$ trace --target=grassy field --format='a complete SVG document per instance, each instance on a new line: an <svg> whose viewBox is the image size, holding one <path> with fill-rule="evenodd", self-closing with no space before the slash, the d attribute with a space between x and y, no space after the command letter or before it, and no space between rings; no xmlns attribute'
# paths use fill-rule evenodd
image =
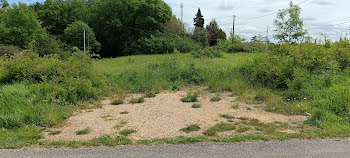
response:
<svg viewBox="0 0 350 158"><path fill-rule="evenodd" d="M126 93L140 93L149 94L164 90L177 90L188 87L195 86L207 87L207 91L214 92L227 91L232 92L232 96L236 96L239 100L248 104L265 104L267 111L277 112L289 115L294 114L306 115L315 111L315 115L320 115L322 118L311 118L315 120L308 121L304 124L313 125L316 127L301 129L301 132L296 134L290 134L274 131L259 135L254 134L240 135L228 138L221 138L208 136L169 138L149 140L142 140L135 142L123 136L111 137L113 136L105 136L88 141L57 141L51 142L39 140L42 136L45 125L41 120L57 121L59 122L50 122L53 126L58 124L68 116L56 112L42 118L37 118L39 124L32 123L24 118L20 118L27 121L18 128L9 129L3 128L0 133L0 148L16 148L32 146L49 147L71 147L107 145L112 146L124 144L130 144L135 145L144 144L148 145L157 144L172 144L202 142L233 142L255 140L261 140L303 138L313 138L344 137L349 136L349 127L342 122L334 123L341 120L331 114L330 118L326 117L327 113L317 112L317 106L313 107L314 99L290 101L285 97L285 92L264 86L258 83L252 83L249 75L244 74L245 67L254 64L260 58L265 58L268 54L260 53L239 53L233 54L223 53L222 58L194 58L190 53L185 54L145 55L120 57L120 58L92 60L91 71L103 78L95 83L103 82L107 85L99 87L99 93L89 90L86 91L87 95L93 95L96 97L95 101L105 96L114 97L121 96ZM33 84L24 83L20 83L1 85L0 89L9 94L1 97L7 97L20 88L19 101L26 103L26 99L36 96L31 90L25 87L33 88ZM64 111L71 111L77 107L71 108L72 105L86 105L94 100L74 98L77 102L65 103L63 107L67 107ZM332 79L338 81L333 87L347 87L349 79L346 75L342 74ZM256 128L260 128L264 131L269 131L271 126L257 123ZM244 126L238 126L237 131L245 132ZM225 130L215 126L214 131L223 131ZM79 95L82 91L74 91ZM80 108L86 108L86 106L77 106ZM8 98L8 100L14 101L14 99ZM19 104L18 101L13 104ZM54 110L55 106L50 109ZM328 87L325 91L332 87ZM299 106L303 104L307 106ZM320 124L314 124L316 122Z"/></svg>

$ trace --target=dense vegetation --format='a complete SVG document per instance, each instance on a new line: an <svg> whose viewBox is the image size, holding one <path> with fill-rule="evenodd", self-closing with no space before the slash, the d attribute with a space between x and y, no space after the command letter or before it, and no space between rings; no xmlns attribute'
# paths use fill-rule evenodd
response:
<svg viewBox="0 0 350 158"><path fill-rule="evenodd" d="M95 1L73 0L48 0L43 3L36 3L29 6L21 3L10 6L5 2L1 4L0 15L0 148L9 148L25 146L37 143L41 136L41 127L51 127L57 125L70 116L75 109L84 108L108 94L119 95L126 93L142 93L149 94L164 90L177 90L189 86L203 86L212 92L229 91L240 100L249 103L266 103L266 110L288 114L312 115L305 123L323 130L308 131L291 137L309 137L350 136L350 40L343 38L336 42L313 43L301 40L307 32L302 29L303 23L297 20L297 31L285 30L285 26L292 18L283 23L284 16L290 14L299 19L300 9L291 3L289 11L281 10L276 21L278 38L285 44L268 44L257 42L246 42L238 36L227 38L214 20L204 29L204 20L199 9L196 19L196 27L193 34L186 32L182 23L173 16L168 5L161 0L115 0ZM82 53L83 46L82 39L84 29L89 40L87 51L99 53L104 57L115 56L125 56L115 59L92 59L90 53ZM126 137L115 137L114 145L130 143ZM112 137L104 136L94 141L111 143ZM127 56L134 54L163 54L161 55L149 55Z"/></svg>

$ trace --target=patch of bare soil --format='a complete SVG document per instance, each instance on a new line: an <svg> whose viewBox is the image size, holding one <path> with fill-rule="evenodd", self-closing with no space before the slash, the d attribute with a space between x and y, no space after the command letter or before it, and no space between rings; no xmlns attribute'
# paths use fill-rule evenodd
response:
<svg viewBox="0 0 350 158"><path fill-rule="evenodd" d="M235 101L235 97L230 97L228 93L222 93L220 102L213 102L209 100L216 94L201 94L198 104L200 104L202 108L192 108L193 103L184 103L180 100L188 94L184 90L177 92L172 92L157 94L155 98L145 98L145 102L140 104L130 104L129 99L141 96L137 95L130 96L125 100L125 104L117 105L111 105L112 100L106 100L102 101L102 108L83 112L75 116L71 117L60 127L50 130L58 130L62 132L54 136L45 133L45 140L87 140L101 136L106 135L116 134L124 129L133 129L138 131L128 136L134 140L145 139L185 136L198 136L202 135L203 131L220 122L226 122L228 120L219 116L223 114L227 114L236 118L247 118L251 119L255 118L264 123L283 122L287 123L303 121L307 119L305 116L287 116L280 114L263 111L263 105L250 105ZM188 134L179 130L191 124L198 124L202 129ZM86 128L90 128L90 133L85 135L77 135L76 131L81 130ZM239 104L239 109L232 108L234 104ZM237 121L240 119L234 119Z"/></svg>

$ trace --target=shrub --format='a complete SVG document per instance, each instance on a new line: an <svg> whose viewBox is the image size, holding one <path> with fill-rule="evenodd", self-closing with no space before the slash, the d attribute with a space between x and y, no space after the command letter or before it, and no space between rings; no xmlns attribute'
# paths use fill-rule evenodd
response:
<svg viewBox="0 0 350 158"><path fill-rule="evenodd" d="M49 126L55 125L61 122L65 119L70 116L72 105L79 106L81 102L86 102L98 99L102 94L102 90L105 86L104 78L102 77L92 69L92 61L88 55L81 53L75 53L70 58L65 61L59 60L57 55L52 55L43 57L31 52L23 52L17 56L7 57L5 56L0 58L0 84L11 83L5 86L0 86L0 114L0 128L9 128L9 129L22 127L26 125Z"/></svg>
<svg viewBox="0 0 350 158"><path fill-rule="evenodd" d="M198 50L199 51L193 51L192 54L194 58L208 57L209 58L218 58L222 57L222 54L217 50L212 47L206 47L206 48Z"/></svg>
<svg viewBox="0 0 350 158"><path fill-rule="evenodd" d="M199 104L194 104L193 103L192 108L201 108L201 105Z"/></svg>
<svg viewBox="0 0 350 158"><path fill-rule="evenodd" d="M152 35L148 38L143 38L139 40L132 46L133 48L129 51L132 51L134 55L135 54L163 54L172 53L177 51L181 53L185 53L200 49L200 45L196 44L192 39L186 37L182 37L177 35L167 34L163 33L163 34L159 33L159 34Z"/></svg>
<svg viewBox="0 0 350 158"><path fill-rule="evenodd" d="M89 129L91 128L85 128L85 129L77 131L76 130L76 135L84 135L89 134L91 130Z"/></svg>
<svg viewBox="0 0 350 158"><path fill-rule="evenodd" d="M117 105L124 104L124 101L121 99L117 99L113 100L111 104L113 105Z"/></svg>
<svg viewBox="0 0 350 158"><path fill-rule="evenodd" d="M12 46L0 45L0 56L8 55L11 56L19 54L21 50L17 47L16 46Z"/></svg>
<svg viewBox="0 0 350 158"><path fill-rule="evenodd" d="M248 46L240 42L238 42L232 43L231 41L227 40L218 40L218 43L216 47L217 49L228 53L233 53L244 52L248 53L253 52L253 49L252 49Z"/></svg>

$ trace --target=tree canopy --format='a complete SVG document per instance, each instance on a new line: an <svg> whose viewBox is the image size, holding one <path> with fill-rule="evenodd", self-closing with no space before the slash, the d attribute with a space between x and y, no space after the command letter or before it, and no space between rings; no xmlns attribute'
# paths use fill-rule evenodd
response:
<svg viewBox="0 0 350 158"><path fill-rule="evenodd" d="M226 33L220 28L219 27L219 26L215 20L212 20L209 25L206 26L207 32L208 30L209 45L212 46L216 45L218 43L218 39L226 39Z"/></svg>
<svg viewBox="0 0 350 158"><path fill-rule="evenodd" d="M304 25L303 21L300 17L301 8L298 5L294 5L293 2L290 2L289 7L290 8L279 10L277 17L274 22L275 28L276 26L274 38L280 40L278 41L283 42L294 43L303 41L308 31L304 29Z"/></svg>

